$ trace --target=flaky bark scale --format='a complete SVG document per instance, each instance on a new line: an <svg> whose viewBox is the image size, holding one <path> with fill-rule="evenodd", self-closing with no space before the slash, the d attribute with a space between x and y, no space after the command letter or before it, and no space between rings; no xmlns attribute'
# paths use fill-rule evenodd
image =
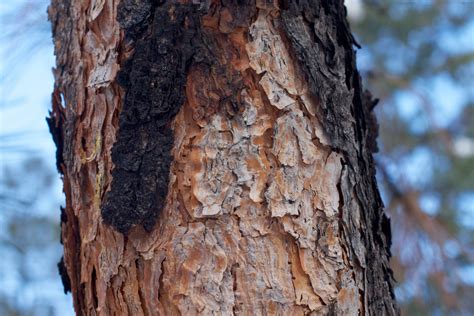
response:
<svg viewBox="0 0 474 316"><path fill-rule="evenodd" d="M57 59L55 91L50 126L58 147L58 166L63 174L66 205L61 226L65 252L61 272L73 295L77 314L123 315L264 314L294 315L313 314L396 314L389 260L390 229L376 186L372 156L373 138L370 97L363 95L342 2L317 1L294 3L211 1L201 3L113 0L71 1L53 0L49 13L53 26Z"/></svg>

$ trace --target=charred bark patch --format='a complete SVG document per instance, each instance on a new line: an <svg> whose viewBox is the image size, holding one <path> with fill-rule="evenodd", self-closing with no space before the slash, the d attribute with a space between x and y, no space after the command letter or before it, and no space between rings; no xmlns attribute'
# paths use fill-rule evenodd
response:
<svg viewBox="0 0 474 316"><path fill-rule="evenodd" d="M368 125L366 136L366 144L367 148L371 153L375 153L379 150L377 142L377 138L379 133L379 127L374 111L375 106L378 104L379 100L378 98L373 98L371 93L367 90L365 90L362 96L363 100L362 100L367 120L368 120L367 127Z"/></svg>
<svg viewBox="0 0 474 316"><path fill-rule="evenodd" d="M49 131L51 134L54 142L56 146L56 163L57 169L60 174L64 174L62 167L64 163L63 153L64 141L64 133L63 128L65 119L64 114L62 111L60 96L59 91L55 90L52 95L52 111L49 112L50 117L47 117L46 120L48 125Z"/></svg>
<svg viewBox="0 0 474 316"><path fill-rule="evenodd" d="M139 7L134 1L124 0L119 5L117 17L119 23L125 31L126 38L134 47L134 53L123 65L117 79L126 92L119 118L119 129L117 139L112 150L112 160L115 166L112 175L111 189L106 195L101 211L105 223L126 234L133 225L141 224L148 231L152 229L158 215L165 205L168 188L170 166L172 161L171 153L174 137L169 124L185 102L190 103L194 117L204 125L217 111L226 111L230 117L241 110L240 92L243 87L242 76L233 63L241 58L239 50L226 34L233 33L249 24L255 12L255 5L250 1L244 1L237 7L232 2L212 5L207 1L197 4L178 4L174 2L163 4L159 1L139 0ZM192 100L186 100L185 85L187 92L191 91Z"/></svg>
<svg viewBox="0 0 474 316"><path fill-rule="evenodd" d="M283 28L288 37L290 44L306 75L311 93L319 99L321 106L319 116L321 120L328 124L323 124L330 139L332 147L350 152L354 150L349 146L353 143L354 129L352 125L352 108L353 93L351 83L355 67L352 46L354 42L349 30L343 13L344 9L342 1L337 1L331 4L325 1L302 1L297 3L290 1L284 1L282 5L281 19Z"/></svg>
<svg viewBox="0 0 474 316"><path fill-rule="evenodd" d="M58 269L58 271L60 275L64 289L64 293L66 294L69 292L71 292L71 283L64 261L64 257L61 257L61 258L57 265Z"/></svg>
<svg viewBox="0 0 474 316"><path fill-rule="evenodd" d="M153 0L121 0L118 6L117 16L117 20L122 28L125 30L126 35L129 39L133 39L139 36L148 26L150 21L153 17Z"/></svg>
<svg viewBox="0 0 474 316"><path fill-rule="evenodd" d="M173 136L169 123L185 101L184 90L187 70L199 45L199 6L189 5L168 4L155 7L151 1L143 1L146 5L139 5L140 11L134 11L131 1L125 1L119 8L118 16L119 22L124 28L128 37L136 42L134 54L124 65L119 74L119 82L126 91L125 99L119 117L119 129L117 139L112 150L112 160L115 166L112 175L111 190L107 193L102 209L102 216L105 222L120 232L127 233L133 225L142 224L146 230L151 230L160 211L164 206L168 190L169 174ZM141 24L145 24L146 29L142 30Z"/></svg>

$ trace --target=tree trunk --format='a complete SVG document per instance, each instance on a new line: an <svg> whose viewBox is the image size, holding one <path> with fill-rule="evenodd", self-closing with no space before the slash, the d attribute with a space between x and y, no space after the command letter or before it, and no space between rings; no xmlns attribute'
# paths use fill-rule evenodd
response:
<svg viewBox="0 0 474 316"><path fill-rule="evenodd" d="M50 9L57 61L50 127L57 146L58 168L63 175L66 206L61 212L64 258L59 265L66 291L71 290L77 315L191 315L198 314L289 315L318 314L357 315L397 315L389 263L390 229L377 188L372 154L375 130L371 110L375 103L363 92L355 64L354 41L349 30L342 1L255 1L202 1L106 0L75 1L53 0Z"/></svg>

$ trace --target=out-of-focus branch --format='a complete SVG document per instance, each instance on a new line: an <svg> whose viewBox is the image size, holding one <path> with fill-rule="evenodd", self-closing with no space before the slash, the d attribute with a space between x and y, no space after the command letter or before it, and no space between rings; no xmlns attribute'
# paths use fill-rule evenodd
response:
<svg viewBox="0 0 474 316"><path fill-rule="evenodd" d="M399 188L388 172L384 164L379 160L377 160L377 165L382 175L384 182L392 195L392 199L395 204L397 202L402 204L403 208L412 219L414 220L413 223L426 232L431 239L435 241L441 246L451 237L444 227L440 223L423 211L419 203L419 194L413 189L403 189Z"/></svg>
<svg viewBox="0 0 474 316"><path fill-rule="evenodd" d="M455 265L449 257L445 254L444 247L445 242L453 238L440 222L433 218L423 211L419 201L419 194L413 189L401 189L390 176L384 164L377 160L377 166L382 175L385 184L392 196L390 203L389 208L395 208L396 204L400 204L405 213L410 219L408 222L416 226L438 245L443 259L444 266ZM445 286L447 277L446 273L435 270L429 272L435 282L445 306L449 306L455 308L460 306L458 298L450 292L446 290ZM396 268L402 270L404 266L400 260L396 260ZM470 254L463 252L469 256Z"/></svg>

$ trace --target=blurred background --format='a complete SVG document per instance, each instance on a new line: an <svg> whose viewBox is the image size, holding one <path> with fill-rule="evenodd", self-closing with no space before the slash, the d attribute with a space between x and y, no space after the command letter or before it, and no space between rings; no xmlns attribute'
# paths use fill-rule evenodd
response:
<svg viewBox="0 0 474 316"><path fill-rule="evenodd" d="M375 156L377 162L379 187L392 222L392 264L397 282L396 293L403 315L472 315L474 308L474 0L449 0L379 1L345 0L354 36L363 47L357 51L359 68L366 87L380 100L376 110L380 126L379 151ZM3 0L0 4L0 315L73 315L71 295L64 295L57 269L62 250L59 240L59 206L64 203L60 179L55 169L55 149L44 120L48 113L53 83L51 69L54 65L53 47L46 12L49 0Z"/></svg>

